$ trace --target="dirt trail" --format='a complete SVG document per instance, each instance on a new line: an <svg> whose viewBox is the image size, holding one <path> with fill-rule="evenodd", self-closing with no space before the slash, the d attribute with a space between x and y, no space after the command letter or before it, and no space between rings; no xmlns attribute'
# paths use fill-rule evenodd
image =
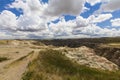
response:
<svg viewBox="0 0 120 80"><path fill-rule="evenodd" d="M23 73L26 71L27 67L27 66L29 63L30 62L35 58L36 58L38 54L40 49L32 49L29 47L33 46L35 46L30 43L32 42L24 41L20 41L14 40L10 42L9 43L9 44L4 45L0 45L0 57L5 57L9 58L9 60L1 62L0 63L0 80L21 80ZM33 53L29 53L31 52L33 51Z"/></svg>
<svg viewBox="0 0 120 80"><path fill-rule="evenodd" d="M7 61L5 61L1 63L0 64L0 80L21 80L23 73L26 71L27 67L27 66L31 60L32 61L35 57L36 58L39 52L39 50L37 49L33 50L35 49L29 49L31 48L27 49L21 48L23 49L17 51L22 51L21 50L23 51L18 54L15 53L16 51L13 51L17 49L14 48L14 50L12 50L12 46L10 51L9 50L7 51L5 50L9 48L5 48L4 52L5 51L7 52L3 53L5 52L1 53L0 54L0 55L4 55L7 56L5 55L6 53L8 58L9 56L11 59ZM32 51L35 51L31 54L28 54ZM0 52L2 50L4 50L0 48ZM13 52L10 52L11 50ZM13 54L10 54L11 53Z"/></svg>

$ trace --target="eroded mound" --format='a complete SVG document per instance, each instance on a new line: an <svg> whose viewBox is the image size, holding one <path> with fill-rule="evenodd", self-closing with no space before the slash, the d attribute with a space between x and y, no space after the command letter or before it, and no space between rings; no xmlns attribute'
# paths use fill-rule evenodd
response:
<svg viewBox="0 0 120 80"><path fill-rule="evenodd" d="M70 49L71 48L67 49L66 48L67 52L64 54L71 59L72 60L73 60L82 65L85 65L89 67L94 68L100 69L107 70L111 71L118 70L118 66L110 61L103 57L101 57L95 54L95 52L91 49L87 47L83 46L83 47L76 48Z"/></svg>

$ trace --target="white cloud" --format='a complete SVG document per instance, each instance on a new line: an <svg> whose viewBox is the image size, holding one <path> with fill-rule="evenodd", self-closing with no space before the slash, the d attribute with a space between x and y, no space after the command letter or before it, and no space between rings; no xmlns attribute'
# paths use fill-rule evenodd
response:
<svg viewBox="0 0 120 80"><path fill-rule="evenodd" d="M90 3L92 6L96 4L96 3L100 3L102 1L100 0L86 0L86 2Z"/></svg>
<svg viewBox="0 0 120 80"><path fill-rule="evenodd" d="M55 39L56 37L59 38L66 38L64 37L68 38L73 37L71 38L80 37L84 37L82 36L87 37L108 37L119 36L120 34L120 29L116 29L114 28L110 29L106 28L102 28L98 26L96 26L96 24L90 22L89 20L91 20L90 17L88 18L87 19L80 16L78 16L75 20L71 20L67 22L66 23L64 19L63 19L58 23L56 24L52 23L51 22L50 27L53 32ZM95 17L94 16L93 21L96 20L98 21L95 22L101 22L110 18L101 19L100 17ZM100 20L98 20L96 19L100 18Z"/></svg>
<svg viewBox="0 0 120 80"><path fill-rule="evenodd" d="M31 32L44 30L46 29L46 25L49 18L50 17L46 17L43 13L44 10L46 6L46 4L41 4L39 0L16 0L16 1L9 5L9 9L10 8L22 9L23 11L23 15L20 15L16 20L16 27L17 25L16 31L20 31Z"/></svg>
<svg viewBox="0 0 120 80"><path fill-rule="evenodd" d="M15 2L13 2L13 3L8 5L9 8L15 8L19 10L20 9L22 9L25 16L26 14L27 16L35 14L36 15L42 15L44 10L47 6L47 4L41 4L39 0L15 0Z"/></svg>
<svg viewBox="0 0 120 80"><path fill-rule="evenodd" d="M13 36L8 34L4 32L1 32L0 30L0 39L12 39L13 37Z"/></svg>
<svg viewBox="0 0 120 80"><path fill-rule="evenodd" d="M102 28L101 27L94 25L96 24L91 24L93 25L88 25L87 27L83 27L75 29L73 29L73 33L72 31L73 35L82 35L80 34L86 35L90 37L110 37L119 36L120 34L120 28L119 30L112 28L114 29Z"/></svg>
<svg viewBox="0 0 120 80"><path fill-rule="evenodd" d="M0 14L0 29L8 29L15 30L16 28L16 22L17 24L16 17L17 19L16 15L9 11L5 10Z"/></svg>
<svg viewBox="0 0 120 80"><path fill-rule="evenodd" d="M109 11L111 11L120 10L120 0L107 0L107 2L101 6L101 9L108 12Z"/></svg>
<svg viewBox="0 0 120 80"><path fill-rule="evenodd" d="M48 6L46 10L45 9L45 14L53 16L65 15L66 14L75 15L79 15L81 12L83 8L84 4L84 0L75 0L77 1L71 0L49 0Z"/></svg>
<svg viewBox="0 0 120 80"><path fill-rule="evenodd" d="M10 7L8 8L15 8L19 10L20 9L24 10L23 11L23 15L21 15L18 17L16 17L16 15L10 11L6 10L3 11L0 15L0 29L3 29L6 34L8 34L14 37L15 38L28 38L30 37L31 39L32 35L34 37L33 35L38 36L45 36L52 35L49 31L48 27L47 26L47 22L52 19L54 18L49 19L51 18L46 16L43 13L44 7L45 9L46 4L42 4L38 1L40 0L25 0L27 1L21 0L17 0L8 6ZM28 35L32 34L31 35L31 36Z"/></svg>
<svg viewBox="0 0 120 80"><path fill-rule="evenodd" d="M101 14L97 16L92 15L89 17L89 21L93 23L99 23L110 19L111 17L112 19L112 14L108 13L110 14Z"/></svg>
<svg viewBox="0 0 120 80"><path fill-rule="evenodd" d="M78 25L74 28L85 27L89 24L89 23L88 19L86 19L80 16L77 16L76 19L76 25Z"/></svg>
<svg viewBox="0 0 120 80"><path fill-rule="evenodd" d="M24 31L31 31L31 32L45 30L46 29L46 25L45 27L46 22L45 19L38 16L32 15L34 16L28 16L22 15L18 18L17 23L18 21L17 27L18 25L17 30Z"/></svg>
<svg viewBox="0 0 120 80"><path fill-rule="evenodd" d="M8 6L11 8L21 9L23 10L23 14L18 17L13 13L11 11L5 10L2 13L1 11L0 18L0 39L3 38L13 38L22 38L26 39L31 38L66 38L86 37L94 37L113 36L119 36L120 32L120 29L110 29L104 28L104 29L98 26L95 25L106 20L109 20L112 16L112 14L100 14L97 16L93 15L87 18L84 18L80 16L77 16L76 19L67 21L65 21L64 17L61 15L66 14L73 15L77 15L81 13L86 10L84 4L86 0L75 0L77 1L71 0L50 0L48 4L40 3L39 0L17 0ZM86 1L93 5L103 0L88 0ZM119 25L118 23L119 19L114 19L116 20L111 20L113 26L114 25ZM59 19L61 20L57 23L50 22L57 19ZM49 26L47 25L48 21L50 23Z"/></svg>
<svg viewBox="0 0 120 80"><path fill-rule="evenodd" d="M53 23L50 24L49 27L51 31L52 33L53 31L53 35L56 36L60 36L71 35L72 29L75 25L76 27L76 22L71 20L71 21L66 22L64 19L65 18L61 18L59 22L55 24Z"/></svg>
<svg viewBox="0 0 120 80"><path fill-rule="evenodd" d="M112 19L111 22L113 27L120 27L120 18L115 18L117 19Z"/></svg>

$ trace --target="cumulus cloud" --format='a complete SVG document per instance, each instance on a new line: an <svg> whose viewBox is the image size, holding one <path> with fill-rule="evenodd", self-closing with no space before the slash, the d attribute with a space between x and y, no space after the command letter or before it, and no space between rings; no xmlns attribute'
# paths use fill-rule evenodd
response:
<svg viewBox="0 0 120 80"><path fill-rule="evenodd" d="M13 3L8 5L8 8L16 8L19 12L19 10L24 12L19 16L17 16L13 13L11 11L5 10L0 13L0 39L1 37L6 39L7 37L10 38L14 39L17 38L31 39L38 38L36 39L43 38L41 39L48 38L67 38L86 37L94 37L113 36L117 36L120 34L120 30L103 28L96 26L96 24L107 20L111 19L112 16L113 15L109 13L105 14L93 15L87 18L84 18L81 16L78 15L80 14L86 10L85 6L84 5L85 1L86 1L92 5L95 5L96 3L103 2L103 0L75 0L77 1L71 0L49 0L49 4L40 2L40 0L16 0ZM76 19L67 21L65 21L65 19L63 15L76 15ZM120 19L115 19L111 20L112 26L118 26L119 20ZM53 23L52 21L57 19L61 20L57 23ZM106 1L108 0L104 0Z"/></svg>
<svg viewBox="0 0 120 80"><path fill-rule="evenodd" d="M17 24L16 17L17 19L16 15L9 11L5 10L0 14L0 29L8 29L15 30L16 28L16 22Z"/></svg>
<svg viewBox="0 0 120 80"><path fill-rule="evenodd" d="M88 18L92 18L90 20L94 23L99 23L110 19L111 17L112 19L112 14L108 13L110 14L101 14L97 16L97 17L93 15L90 17Z"/></svg>
<svg viewBox="0 0 120 80"><path fill-rule="evenodd" d="M109 11L111 11L120 10L120 0L107 0L107 2L101 6L101 9L108 12Z"/></svg>
<svg viewBox="0 0 120 80"><path fill-rule="evenodd" d="M112 19L111 22L112 26L116 27L120 27L120 18L115 18L117 19Z"/></svg>
<svg viewBox="0 0 120 80"><path fill-rule="evenodd" d="M98 16L99 17L94 17L92 20L95 22L93 23L91 23L91 19L90 17L88 18L84 18L80 16L78 16L75 20L71 20L66 22L63 18L60 22L59 22L55 24L53 23L51 23L49 27L50 27L52 32L53 32L55 39L56 37L59 38L66 38L64 37L68 38L73 37L71 38L80 37L84 37L82 36L87 37L108 37L119 36L120 32L120 30L118 30L114 28L110 29L106 28L102 28L98 26L95 25L97 24L93 24L99 22L100 22L110 19L110 17L108 18L102 19ZM111 14L107 14L105 15L109 15ZM97 19L100 18L100 20ZM96 22L94 21L97 20Z"/></svg>
<svg viewBox="0 0 120 80"><path fill-rule="evenodd" d="M39 15L43 14L43 10L45 9L47 5L44 4L44 5L41 4L39 0L15 0L15 2L13 2L13 3L8 5L9 8L15 8L19 10L20 9L22 9L24 15L30 15L34 14Z"/></svg>
<svg viewBox="0 0 120 80"><path fill-rule="evenodd" d="M75 0L77 1L71 0L49 0L48 4L48 8L46 9L44 13L48 15L55 16L63 15L67 14L74 15L79 15L81 12L83 8L84 4L84 0Z"/></svg>
<svg viewBox="0 0 120 80"><path fill-rule="evenodd" d="M76 20L76 24L77 26L75 27L86 27L89 23L88 19L86 19L80 16L77 16Z"/></svg>
<svg viewBox="0 0 120 80"><path fill-rule="evenodd" d="M20 9L22 9L23 12L24 13L17 18L18 19L12 19L17 22L15 23L16 25L16 31L32 32L39 31L47 29L46 24L48 19L47 18L49 17L44 16L43 11L46 5L44 4L42 5L39 0L16 0L16 1L9 5L8 4L9 8L15 8L19 10ZM11 17L13 17L12 15Z"/></svg>
<svg viewBox="0 0 120 80"><path fill-rule="evenodd" d="M40 0L25 0L27 1L23 0L16 0L16 1L9 5L8 4L9 8L16 8L17 10L21 9L23 12L23 14L22 14L18 17L13 13L11 11L5 10L1 12L0 17L0 30L7 32L2 35L1 36L2 38L6 38L6 37L14 39L17 38L17 39L20 38L25 38L23 39L30 38L36 36L36 37L39 36L46 36L50 37L50 35L52 35L49 31L47 24L47 20L48 21L50 20L48 16L47 18L44 14L42 14L44 9L46 5L47 4L42 4L38 1ZM31 37L30 35L31 33Z"/></svg>
<svg viewBox="0 0 120 80"><path fill-rule="evenodd" d="M63 19L65 18L61 18L59 22L55 24L53 23L50 24L49 27L54 36L66 36L71 34L72 30L73 27L76 26L76 22L73 20L74 21L71 20L67 22Z"/></svg>
<svg viewBox="0 0 120 80"><path fill-rule="evenodd" d="M120 32L120 30L115 29L113 28L114 29L102 28L101 27L94 25L96 24L91 24L93 25L88 25L87 27L83 27L75 29L73 29L72 34L75 35L82 35L80 34L85 35L87 35L89 37L108 37L119 36Z"/></svg>
<svg viewBox="0 0 120 80"><path fill-rule="evenodd" d="M33 16L35 15L31 16L28 16L22 15L18 18L17 23L18 21L17 27L18 25L17 30L24 31L31 31L31 32L44 30L46 29L45 23L46 25L45 20L45 19L38 16Z"/></svg>

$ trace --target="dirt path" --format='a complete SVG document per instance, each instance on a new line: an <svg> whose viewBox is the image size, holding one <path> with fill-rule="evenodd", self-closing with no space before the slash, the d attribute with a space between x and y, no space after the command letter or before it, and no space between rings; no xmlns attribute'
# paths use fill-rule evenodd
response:
<svg viewBox="0 0 120 80"><path fill-rule="evenodd" d="M33 54L28 55L28 56L21 60L18 60L14 61L14 60L10 63L7 64L6 62L6 65L2 66L5 68L2 69L1 67L0 74L0 80L20 80L23 74L26 70L27 66L31 60L32 61L35 57L37 57L39 51L37 50L35 50ZM21 58L24 57L23 55Z"/></svg>

